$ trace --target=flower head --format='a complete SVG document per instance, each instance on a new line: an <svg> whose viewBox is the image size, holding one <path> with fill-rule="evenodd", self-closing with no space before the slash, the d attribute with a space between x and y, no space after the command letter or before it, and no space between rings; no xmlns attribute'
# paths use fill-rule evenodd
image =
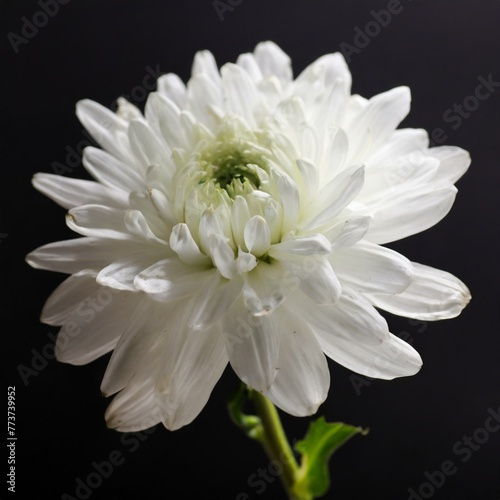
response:
<svg viewBox="0 0 500 500"><path fill-rule="evenodd" d="M175 74L163 75L147 101L144 113L121 98L116 114L90 100L79 101L76 114L102 148L86 147L82 162L96 182L37 173L33 185L68 210L67 225L84 237L45 245L27 256L31 266L71 274L50 296L41 315L44 322L62 326L55 349L59 360L75 364L87 363L113 350L101 387L106 395L117 393L106 414L108 425L126 431L140 430L161 421L172 430L190 423L204 406L228 362L242 381L270 398L280 408L298 417L314 413L327 396L330 380L325 354L344 366L367 376L386 379L416 374L422 364L419 354L392 333L376 308L412 318L432 320L456 317L470 298L466 286L450 274L416 263L382 245L422 231L436 224L451 208L456 192L453 184L466 170L470 161L467 151L449 146L430 148L425 130L396 129L410 109L410 90L402 86L368 99L350 93L351 76L340 53L322 56L293 80L290 59L274 43L266 42L218 70L211 52L196 53L191 78L186 86Z"/></svg>

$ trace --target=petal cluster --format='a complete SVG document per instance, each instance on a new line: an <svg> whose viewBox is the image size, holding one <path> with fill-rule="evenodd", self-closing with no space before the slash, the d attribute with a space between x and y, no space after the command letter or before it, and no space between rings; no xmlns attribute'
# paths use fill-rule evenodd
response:
<svg viewBox="0 0 500 500"><path fill-rule="evenodd" d="M351 94L351 75L340 53L322 56L293 79L290 58L272 42L264 42L219 70L211 53L203 50L195 56L191 77L186 86L174 73L161 76L143 111L121 98L115 113L88 99L77 103L77 115L100 147L86 147L82 161L95 182L37 173L34 186L68 210L67 225L82 237L45 245L28 255L30 265L71 275L50 296L41 315L44 322L61 327L55 351L60 361L83 365L113 350L102 384L104 394L117 394L105 414L110 427L133 432L161 422L171 430L190 423L202 409L228 363L243 382L266 395L283 410L296 416L312 415L327 396L330 380L326 356L363 375L386 379L416 374L422 363L417 351L394 335L377 309L417 319L434 320L456 317L471 298L464 284L448 273L415 263L382 245L418 233L438 223L450 210L457 192L454 185L471 163L467 151L448 146L430 148L427 133L421 129L396 129L410 109L410 90L402 86L368 99Z"/></svg>

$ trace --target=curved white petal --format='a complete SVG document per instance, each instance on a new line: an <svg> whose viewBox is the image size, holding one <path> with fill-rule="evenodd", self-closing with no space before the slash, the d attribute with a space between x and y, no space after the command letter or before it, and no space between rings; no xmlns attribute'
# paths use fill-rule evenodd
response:
<svg viewBox="0 0 500 500"><path fill-rule="evenodd" d="M415 375L420 369L422 365L421 357L415 349L394 335L390 334L389 338L378 344L371 344L358 341L354 339L348 340L328 337L323 334L317 334L318 340L325 354L338 363L353 371L366 376L374 378L389 380L399 377Z"/></svg>
<svg viewBox="0 0 500 500"><path fill-rule="evenodd" d="M274 43L270 41L258 43L254 51L255 59L264 77L269 76L275 76L285 83L291 81L292 77L291 61L288 55L279 47Z"/></svg>
<svg viewBox="0 0 500 500"><path fill-rule="evenodd" d="M362 241L351 247L340 249L332 254L330 261L340 281L345 282L354 290L367 293L380 293L396 294L401 292L409 286L413 278L413 266L407 258L392 250L366 241Z"/></svg>
<svg viewBox="0 0 500 500"><path fill-rule="evenodd" d="M259 257L265 253L266 253L270 246L271 242L271 234L270 229L265 219L262 216L256 215L246 223L244 230L244 238L245 244L249 252L252 252L255 256Z"/></svg>
<svg viewBox="0 0 500 500"><path fill-rule="evenodd" d="M133 253L116 260L101 270L97 276L96 280L100 285L109 287L120 290L136 291L134 280L137 275L157 261L157 256L154 254L142 254Z"/></svg>
<svg viewBox="0 0 500 500"><path fill-rule="evenodd" d="M83 164L88 172L98 181L106 186L118 188L128 193L129 192L144 189L145 186L144 181L140 173L130 167L130 165L116 158L110 154L100 149L88 146L84 151L83 156ZM81 204L88 204L89 202Z"/></svg>
<svg viewBox="0 0 500 500"><path fill-rule="evenodd" d="M371 144L369 149L374 149L384 142L394 131L399 124L406 116L410 109L411 96L409 88L402 86L390 90L373 97L368 101L366 105L359 113L355 115L347 126L347 131L351 141L350 145L351 151L351 162L363 160L357 156L364 150L365 145L365 141L370 140Z"/></svg>
<svg viewBox="0 0 500 500"><path fill-rule="evenodd" d="M80 121L95 140L99 144L107 151L117 158L126 161L130 161L131 157L130 155L131 151L127 136L128 121L99 104L90 100L86 99L78 102L76 106L76 113Z"/></svg>
<svg viewBox="0 0 500 500"><path fill-rule="evenodd" d="M328 255L331 251L332 248L330 243L326 237L322 234L313 234L311 235L288 239L274 245L269 250L269 255L278 259L293 256L313 256Z"/></svg>
<svg viewBox="0 0 500 500"><path fill-rule="evenodd" d="M69 209L82 205L95 204L105 205L118 208L125 208L127 205L127 196L120 190L107 187L92 181L78 179L74 179L52 174L38 173L33 176L33 184L35 188L50 198L64 208Z"/></svg>
<svg viewBox="0 0 500 500"><path fill-rule="evenodd" d="M192 76L194 77L201 74L207 76L215 85L220 85L220 76L216 61L212 53L208 50L204 50L196 53L194 59L192 69Z"/></svg>
<svg viewBox="0 0 500 500"><path fill-rule="evenodd" d="M457 191L454 186L434 189L432 185L425 185L408 192L403 191L382 202L371 210L372 220L366 237L369 241L380 244L392 242L423 231L437 224L449 211L455 199Z"/></svg>
<svg viewBox="0 0 500 500"><path fill-rule="evenodd" d="M325 231L325 235L331 243L332 251L345 247L349 247L353 245L363 238L368 230L371 218L368 216L353 216L345 220L341 220L336 224L332 226L329 230Z"/></svg>
<svg viewBox="0 0 500 500"><path fill-rule="evenodd" d="M84 237L52 243L42 246L27 255L26 260L33 268L44 269L65 273L75 273L84 269L91 269L97 271L108 265L113 261L131 253L149 252L154 253L159 257L158 249L152 248L134 240L119 240Z"/></svg>
<svg viewBox="0 0 500 500"><path fill-rule="evenodd" d="M162 358L162 369L156 383L157 401L164 412L163 423L169 430L175 430L190 423L199 413L203 408L208 400L213 388L221 376L228 362L221 328L218 324L210 329L201 332L180 328L177 332L172 332L164 342L165 349Z"/></svg>
<svg viewBox="0 0 500 500"><path fill-rule="evenodd" d="M428 149L428 154L439 160L440 164L435 180L446 181L454 184L467 170L471 162L470 154L461 148L454 146L441 146Z"/></svg>
<svg viewBox="0 0 500 500"><path fill-rule="evenodd" d="M159 306L145 295L135 300L135 307L127 307L126 321L120 324L122 328L113 330L119 337L101 383L101 392L106 396L116 393L125 387L143 370L148 369L151 362L151 354L154 350L153 348L164 333L167 326L168 313L172 314L172 310L163 304Z"/></svg>
<svg viewBox="0 0 500 500"><path fill-rule="evenodd" d="M277 374L277 363L279 355L279 345L280 341L279 328L279 322L273 314L256 316L250 313L239 301L227 312L222 321L223 330L227 352L231 366L240 379L245 383L259 392L266 393L274 381Z"/></svg>
<svg viewBox="0 0 500 500"><path fill-rule="evenodd" d="M256 106L258 102L258 92L256 86L243 69L236 65L231 63L227 63L221 68L222 88L225 99L224 103L226 113L240 116L251 125L255 124L254 114Z"/></svg>
<svg viewBox="0 0 500 500"><path fill-rule="evenodd" d="M100 288L96 281L94 272L90 272L87 270L78 272L74 274L62 282L52 293L47 300L43 308L41 315L41 321L47 324L54 325L62 325L73 313L77 306Z"/></svg>
<svg viewBox="0 0 500 500"><path fill-rule="evenodd" d="M85 236L104 238L112 238L122 240L132 239L124 221L125 211L117 208L102 205L90 204L76 207L70 210L66 217L66 221L69 228L78 233Z"/></svg>
<svg viewBox="0 0 500 500"><path fill-rule="evenodd" d="M375 306L401 316L428 321L447 319L458 316L471 299L470 292L463 282L449 273L420 264L413 263L414 273L414 279L410 286L403 292L396 295L374 294L369 296Z"/></svg>
<svg viewBox="0 0 500 500"><path fill-rule="evenodd" d="M313 333L307 325L297 317L296 311L288 311L280 314L280 346L278 362L278 373L266 396L272 400L279 408L294 416L305 416L314 414L320 405L326 398L330 383L330 376L325 356Z"/></svg>
<svg viewBox="0 0 500 500"><path fill-rule="evenodd" d="M69 316L60 330L56 342L55 352L58 360L75 365L81 365L86 364L114 349L120 337L129 327L140 319L143 323L148 319L141 307L141 303L129 293L118 292L100 286L96 291L79 303L71 316Z"/></svg>
<svg viewBox="0 0 500 500"><path fill-rule="evenodd" d="M189 265L196 265L194 266L206 265L210 262L209 258L201 252L197 244L192 236L188 226L184 223L179 223L172 230L169 241L170 246L177 254L180 259L185 263Z"/></svg>
<svg viewBox="0 0 500 500"><path fill-rule="evenodd" d="M157 83L157 89L159 93L163 95L174 103L179 107L183 106L185 102L186 92L186 87L183 82L178 75L172 73L168 73L159 77Z"/></svg>
<svg viewBox="0 0 500 500"><path fill-rule="evenodd" d="M282 303L285 298L282 289L282 272L280 268L261 262L257 267L244 276L245 283L243 287L243 298L246 309L254 316L264 316L269 315Z"/></svg>
<svg viewBox="0 0 500 500"><path fill-rule="evenodd" d="M324 305L316 304L305 294L296 294L289 298L289 302L293 305L295 310L301 310L301 318L313 328L319 338L329 345L334 346L337 340L350 341L368 345L379 345L389 338L389 331L387 322L363 296L346 289L336 303Z"/></svg>
<svg viewBox="0 0 500 500"><path fill-rule="evenodd" d="M113 428L121 432L137 432L151 427L162 421L164 412L159 407L156 402L156 392L153 384L151 380L145 380L140 383L130 384L115 396L105 412L105 418L108 427Z"/></svg>
<svg viewBox="0 0 500 500"><path fill-rule="evenodd" d="M311 231L332 221L342 210L347 205L353 200L363 187L365 170L364 166L355 166L343 172L331 180L320 192L316 201L307 209L308 215L301 224L304 230Z"/></svg>
<svg viewBox="0 0 500 500"><path fill-rule="evenodd" d="M212 327L214 323L222 319L225 314L240 296L242 289L242 282L237 279L227 280L221 279L218 273L214 272L211 280L200 292L196 301L196 306L191 315L188 321L188 326L196 330L203 330Z"/></svg>

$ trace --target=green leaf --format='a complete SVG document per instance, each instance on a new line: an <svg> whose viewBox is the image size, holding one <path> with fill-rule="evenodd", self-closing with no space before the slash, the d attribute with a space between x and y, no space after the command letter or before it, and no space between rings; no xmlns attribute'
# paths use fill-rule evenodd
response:
<svg viewBox="0 0 500 500"><path fill-rule="evenodd" d="M334 452L349 439L356 434L366 435L369 431L360 427L356 427L339 422L335 423L327 423L323 416L310 424L306 437L302 440L296 443L295 450L302 455L301 465L297 475L297 478L293 486L293 492L299 497L318 497L323 495L328 491L330 484L330 480L328 466L329 459Z"/></svg>
<svg viewBox="0 0 500 500"><path fill-rule="evenodd" d="M264 435L264 431L261 419L257 416L243 413L243 407L250 392L244 384L241 384L238 390L231 394L228 400L228 411L233 422L244 431L247 436L258 441L262 442Z"/></svg>

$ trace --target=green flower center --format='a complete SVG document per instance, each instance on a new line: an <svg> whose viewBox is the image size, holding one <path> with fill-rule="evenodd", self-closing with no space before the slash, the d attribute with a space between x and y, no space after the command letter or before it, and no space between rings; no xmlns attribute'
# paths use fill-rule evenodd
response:
<svg viewBox="0 0 500 500"><path fill-rule="evenodd" d="M212 177L221 188L228 191L228 186L232 184L236 179L242 182L248 181L254 189L259 189L261 183L253 164L249 162L242 152L235 150L218 157L212 161L211 170L212 168Z"/></svg>

